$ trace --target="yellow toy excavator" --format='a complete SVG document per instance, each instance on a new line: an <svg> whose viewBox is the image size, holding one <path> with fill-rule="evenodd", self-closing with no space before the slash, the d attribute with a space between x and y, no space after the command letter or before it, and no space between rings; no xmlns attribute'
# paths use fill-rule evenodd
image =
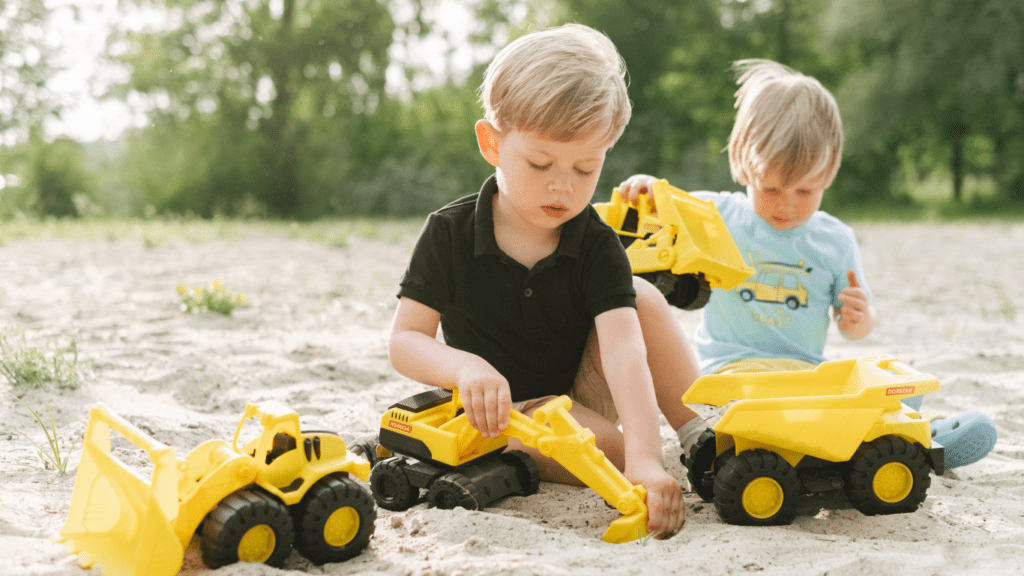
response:
<svg viewBox="0 0 1024 576"><path fill-rule="evenodd" d="M222 440L209 440L191 451L183 461L177 458L172 448L160 443L100 403L91 408L67 521L56 538L70 553L78 555L83 568L99 564L105 576L174 576L182 566L185 550L194 535L199 535L203 560L211 569L239 561L261 562L280 567L293 547L313 563L338 562L356 555L366 547L373 532L376 513L371 494L347 476L352 473L366 482L370 463L348 452L343 438L328 431L300 431L298 414L275 401L247 405L230 444ZM149 480L131 468L111 453L111 430L147 452L154 465ZM255 416L263 427L260 435L239 449L238 442L243 425Z"/></svg>
<svg viewBox="0 0 1024 576"><path fill-rule="evenodd" d="M730 290L755 272L744 261L714 203L693 197L662 179L655 182L652 192L657 209L651 207L644 193L636 206L631 206L620 197L618 188L614 189L609 202L595 204L594 208L607 224L616 231L625 247L633 273L648 280L660 290L671 304L686 310L699 309L706 305L713 288Z"/></svg>
<svg viewBox="0 0 1024 576"><path fill-rule="evenodd" d="M405 510L420 498L420 489L426 489L429 506L448 509L458 506L479 511L497 499L513 494L528 495L538 492L539 482L536 465L526 453L516 450L503 451L511 436L557 461L611 504L624 516L611 524L601 539L614 543L628 542L647 535L646 489L630 483L596 446L594 434L582 426L568 413L572 401L564 395L535 410L532 419L513 409L508 427L496 439L485 438L471 425L463 412L458 390L434 389L412 396L393 405L381 418L379 443L392 457L377 449L381 459L374 464L370 478L374 498L380 507L391 510Z"/></svg>

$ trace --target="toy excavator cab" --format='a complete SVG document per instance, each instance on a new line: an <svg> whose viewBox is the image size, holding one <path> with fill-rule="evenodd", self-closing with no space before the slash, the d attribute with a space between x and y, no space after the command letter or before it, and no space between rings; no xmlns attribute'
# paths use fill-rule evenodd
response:
<svg viewBox="0 0 1024 576"><path fill-rule="evenodd" d="M686 310L699 309L706 305L714 288L730 290L752 274L754 269L746 265L714 203L698 199L672 186L665 180L657 180L650 191L657 207L651 207L645 192L636 206L631 206L620 196L618 188L614 189L609 202L594 204L595 211L617 232L624 246L634 274L648 280L660 290L671 304Z"/></svg>
<svg viewBox="0 0 1024 576"><path fill-rule="evenodd" d="M939 390L939 380L917 371L890 356L824 362L812 370L707 375L696 380L682 400L706 419L711 429L705 432L682 460L692 487L705 501L714 502L720 516L728 523L759 525L786 524L793 520L800 494L844 489L851 504L866 515L913 512L925 499L931 472L943 474L943 447L932 441L929 423L900 400Z"/></svg>
<svg viewBox="0 0 1024 576"><path fill-rule="evenodd" d="M382 417L378 442L394 456L377 461L371 473L370 484L378 506L391 510L404 511L420 499L420 490L426 490L428 505L443 509L458 506L479 511L496 500L512 495L530 495L537 492L540 482L536 463L525 452L506 449L509 437L514 437L560 463L625 515L611 524L603 539L610 542L626 542L646 535L647 512L644 487L631 485L596 446L593 433L579 425L568 412L571 402L567 397L560 397L537 409L532 419L515 410L511 412L509 425L498 438L485 438L471 425L463 412L457 390L432 389L395 403Z"/></svg>

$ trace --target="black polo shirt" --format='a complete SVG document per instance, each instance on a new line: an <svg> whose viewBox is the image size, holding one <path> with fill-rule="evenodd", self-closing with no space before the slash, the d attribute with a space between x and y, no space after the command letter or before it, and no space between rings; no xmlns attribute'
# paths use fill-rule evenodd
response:
<svg viewBox="0 0 1024 576"><path fill-rule="evenodd" d="M447 345L482 356L509 381L513 401L567 393L571 389L594 318L607 310L636 306L630 265L618 237L591 206L563 225L557 249L529 270L499 249L494 234L492 199L498 190L494 176L485 182L479 193L459 199L429 215L415 246L408 268L401 281L398 296L412 299L440 312L443 336Z"/></svg>

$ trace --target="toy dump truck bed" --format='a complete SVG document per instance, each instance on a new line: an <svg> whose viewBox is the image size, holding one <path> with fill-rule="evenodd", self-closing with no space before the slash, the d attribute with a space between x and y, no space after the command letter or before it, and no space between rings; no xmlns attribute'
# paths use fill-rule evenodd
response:
<svg viewBox="0 0 1024 576"><path fill-rule="evenodd" d="M683 398L684 402L705 415L716 431L736 437L737 451L749 446L770 446L794 454L789 460L800 460L796 455L807 455L834 462L849 460L862 442L892 433L912 439L927 447L931 445L929 423L904 413L900 400L921 394L937 391L940 383L934 377L920 373L890 357L824 362L814 370L741 374L712 375L699 378Z"/></svg>

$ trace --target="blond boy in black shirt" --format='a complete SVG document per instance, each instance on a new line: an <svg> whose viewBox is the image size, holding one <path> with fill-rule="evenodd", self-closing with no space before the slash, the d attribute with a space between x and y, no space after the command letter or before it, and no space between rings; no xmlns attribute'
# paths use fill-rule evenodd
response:
<svg viewBox="0 0 1024 576"><path fill-rule="evenodd" d="M572 24L523 36L505 47L490 64L481 90L486 117L475 125L481 155L496 169L479 193L455 202L429 216L403 279L389 343L390 361L401 374L423 383L460 391L470 423L486 437L496 437L506 426L513 406L528 415L553 396L567 392L573 399L572 415L595 434L598 447L634 482L646 487L650 533L668 536L679 530L685 520L681 486L664 468L658 417L659 408L673 427L679 430L695 416L679 399L699 373L696 361L662 294L647 282L632 277L626 256L613 231L602 223L590 205L607 152L623 132L631 113L624 80L625 67L613 44L605 36L586 26ZM534 456L543 480L579 483L556 462L512 440L509 444ZM445 341L435 338L440 325Z"/></svg>

